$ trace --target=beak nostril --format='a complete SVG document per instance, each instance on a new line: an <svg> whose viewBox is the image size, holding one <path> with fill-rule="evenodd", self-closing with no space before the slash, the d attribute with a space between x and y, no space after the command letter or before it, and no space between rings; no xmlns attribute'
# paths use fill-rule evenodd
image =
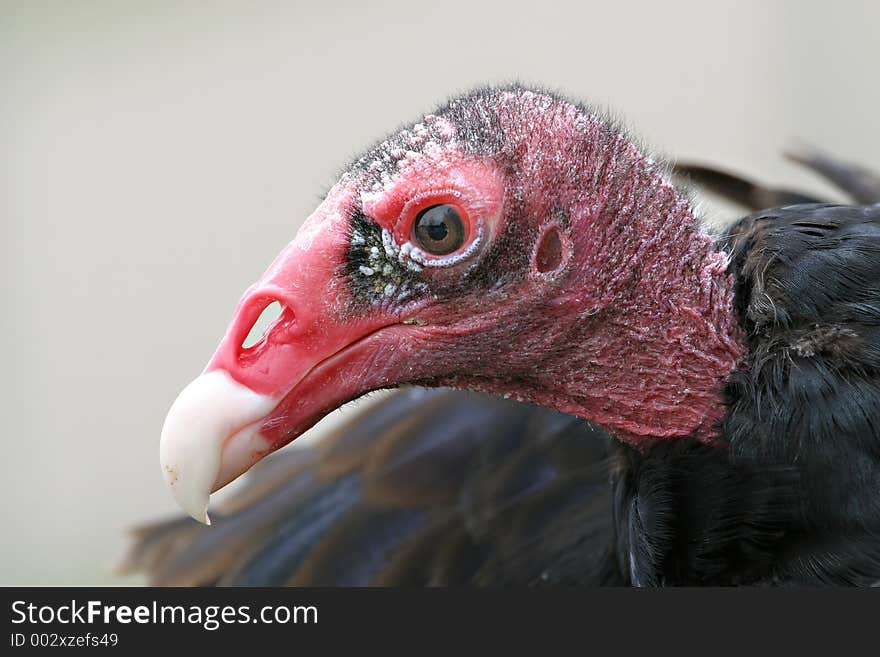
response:
<svg viewBox="0 0 880 657"><path fill-rule="evenodd" d="M251 327L247 335L241 344L241 348L246 350L254 347L265 339L272 327L281 315L283 310L282 304L277 301L271 301L262 311Z"/></svg>

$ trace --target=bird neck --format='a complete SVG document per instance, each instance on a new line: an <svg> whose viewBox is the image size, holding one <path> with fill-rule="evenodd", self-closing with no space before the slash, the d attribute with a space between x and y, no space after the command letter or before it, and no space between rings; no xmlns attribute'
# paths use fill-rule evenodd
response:
<svg viewBox="0 0 880 657"><path fill-rule="evenodd" d="M522 347L529 353L541 353L535 378L519 396L602 424L623 441L643 447L659 440L691 436L709 442L718 437L718 422L725 413L722 391L725 380L741 361L745 352L744 339L734 308L733 280L727 269L728 255L716 249L713 240L696 217L686 196L667 181L662 167L641 153L631 141L594 116L579 126L560 131L558 148L529 149L540 161L529 162L526 170L535 171L536 179L556 181L540 193L527 195L541 205L526 210L541 217L556 208L567 208L568 231L574 252L562 295L554 294L540 311L546 318L537 346ZM574 156L586 164L575 171L557 164ZM568 158L555 156L563 150Z"/></svg>
<svg viewBox="0 0 880 657"><path fill-rule="evenodd" d="M727 270L728 256L719 250L694 213L687 198L665 179L661 168L640 153L631 142L615 134L602 157L606 162L593 162L592 170L604 165L605 173L593 175L597 183L580 204L579 231L584 255L577 277L595 290L583 321L581 349L584 356L576 365L582 386L577 397L580 414L612 429L623 440L640 446L662 439L692 436L709 442L718 436L718 422L726 411L721 394L725 379L739 364L745 352L743 336L734 309L733 280Z"/></svg>

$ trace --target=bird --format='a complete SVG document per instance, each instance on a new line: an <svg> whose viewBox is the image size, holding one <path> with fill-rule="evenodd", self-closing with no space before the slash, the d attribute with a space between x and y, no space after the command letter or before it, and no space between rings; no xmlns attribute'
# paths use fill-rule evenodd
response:
<svg viewBox="0 0 880 657"><path fill-rule="evenodd" d="M515 84L474 89L379 141L350 163L320 205L240 302L222 342L203 373L183 390L168 412L160 439L160 463L171 492L188 515L141 525L121 567L162 585L515 586L876 585L880 571L880 177L815 152L792 156L852 195L852 204L825 202L809 194L776 189L703 165L673 164L651 152L609 115L556 92ZM704 184L755 211L716 232L699 216L693 188ZM346 412L346 422L315 443L276 452L344 403L387 388L389 392ZM282 312L255 345L243 345L257 317L274 301ZM208 496L252 468L243 485L208 516Z"/></svg>

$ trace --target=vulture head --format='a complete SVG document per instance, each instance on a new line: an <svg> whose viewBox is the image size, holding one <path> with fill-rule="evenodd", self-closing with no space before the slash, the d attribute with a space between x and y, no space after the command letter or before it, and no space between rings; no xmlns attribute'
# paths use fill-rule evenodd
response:
<svg viewBox="0 0 880 657"><path fill-rule="evenodd" d="M351 165L260 279L244 293L223 339L203 373L181 392L168 414L161 437L160 457L165 477L179 503L194 518L206 522L209 495L249 469L257 461L295 439L333 409L370 391L407 384L456 387L494 393L556 409L600 423L619 439L639 447L690 435L711 442L723 409L721 385L743 355L726 258L695 217L686 195L671 183L662 167L602 115L557 96L518 87L480 90L458 98L374 146ZM279 302L282 312L256 345L242 346L259 315L272 302Z"/></svg>

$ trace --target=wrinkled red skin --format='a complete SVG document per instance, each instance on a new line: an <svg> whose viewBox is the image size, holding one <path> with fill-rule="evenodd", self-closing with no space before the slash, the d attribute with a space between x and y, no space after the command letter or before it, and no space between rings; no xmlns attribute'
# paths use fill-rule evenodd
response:
<svg viewBox="0 0 880 657"><path fill-rule="evenodd" d="M492 392L543 405L598 422L624 440L640 447L657 440L693 435L710 442L715 436L715 424L723 413L719 388L745 352L732 308L733 292L724 257L700 228L685 198L665 181L659 169L632 144L595 117L561 101L548 110L546 97L510 94L509 105L496 108L515 167L488 156L469 154L452 143L430 147L410 159L379 189L361 190L358 178L346 175L242 301L226 336L207 369L225 369L239 382L280 402L260 427L272 451L299 435L335 407L368 391L405 383L454 386ZM410 238L412 217L425 203L452 193L467 215L470 245L479 224L484 237L466 260L449 267L426 267L422 274L429 288L446 290L399 303L393 300L360 310L342 266L349 246L349 208L358 197L368 218L390 231L399 246ZM500 285L463 286L457 296L447 290L479 266L500 236L515 230L517 237L507 243L520 250L522 271L496 273ZM248 351L240 346L261 310L275 299L287 308L262 342ZM557 229L560 243L555 270L537 262L540 237ZM522 204L521 226L508 226L513 199Z"/></svg>

